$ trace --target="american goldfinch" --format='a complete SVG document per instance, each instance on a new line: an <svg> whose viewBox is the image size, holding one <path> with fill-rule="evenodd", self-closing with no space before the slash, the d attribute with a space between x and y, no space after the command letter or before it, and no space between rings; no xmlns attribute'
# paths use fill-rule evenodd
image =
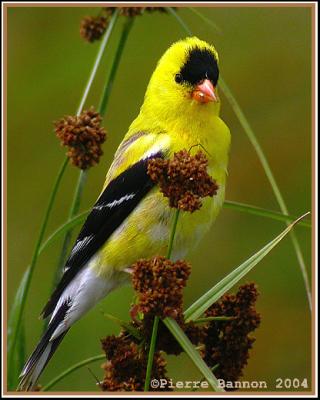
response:
<svg viewBox="0 0 320 400"><path fill-rule="evenodd" d="M150 80L139 115L133 122L115 154L102 191L85 222L67 260L62 278L42 312L43 318L50 317L48 328L23 368L19 389L28 390L34 388L38 378L71 326L111 291L130 280L129 268L136 260L166 254L174 211L147 173L148 160L155 157L170 157L179 150L200 146L206 150L209 160L208 171L219 187L216 197L204 199L201 209L194 213L181 213L175 239L172 256L173 260L185 257L188 251L193 248L210 226L223 204L230 138L229 129L219 116L220 104L217 88L219 73L217 52L213 46L195 37L175 42L161 58Z"/></svg>

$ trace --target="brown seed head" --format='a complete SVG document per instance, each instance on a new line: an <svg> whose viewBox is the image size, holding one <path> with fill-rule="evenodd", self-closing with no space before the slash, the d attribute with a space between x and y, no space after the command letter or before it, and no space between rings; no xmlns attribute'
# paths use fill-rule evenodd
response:
<svg viewBox="0 0 320 400"><path fill-rule="evenodd" d="M194 212L202 206L201 199L207 196L211 197L217 193L218 186L214 180L207 174L208 159L202 151L198 151L195 156L190 155L189 151L183 150L174 154L173 159L169 160L165 160L161 158L150 159L148 163L148 173L152 180L159 184L160 190L164 196L168 198L170 207L177 208L185 211Z"/></svg>
<svg viewBox="0 0 320 400"><path fill-rule="evenodd" d="M158 11L162 13L166 13L167 11L165 7L118 7L119 9L119 14L125 16L132 17L141 16L145 11L149 13L155 12ZM112 15L113 13L116 8L114 7L104 7L104 12L105 10L106 15Z"/></svg>
<svg viewBox="0 0 320 400"><path fill-rule="evenodd" d="M147 314L156 315L162 318L169 316L176 319L182 314L182 301L183 299L182 292L190 273L191 269L190 265L184 261L173 262L163 257L157 256L151 259L142 259L136 262L132 267L133 271L132 278L133 286L138 294L138 307L139 311L146 315Z"/></svg>
<svg viewBox="0 0 320 400"><path fill-rule="evenodd" d="M147 365L147 353L136 343L131 340L129 336L123 332L118 336L110 336L102 340L102 347L106 354L107 361L103 366L105 374L101 387L104 391L143 391ZM152 378L159 379L165 378L166 370L166 362L158 351L155 354L152 372Z"/></svg>
<svg viewBox="0 0 320 400"><path fill-rule="evenodd" d="M250 283L240 287L236 295L224 295L220 301L212 305L206 312L206 316L210 317L217 316L231 316L236 318L229 321L213 321L208 324L206 335L204 361L211 367L219 363L219 368L214 372L217 377L225 380L234 381L238 380L242 375L242 371L249 359L249 352L255 340L250 334L253 331L260 325L260 316L255 309L255 303L257 299L258 293L255 283Z"/></svg>
<svg viewBox="0 0 320 400"><path fill-rule="evenodd" d="M91 16L86 16L81 20L80 27L80 34L82 38L91 43L101 38L105 31L108 23L107 18L106 18L102 16L95 17Z"/></svg>
<svg viewBox="0 0 320 400"><path fill-rule="evenodd" d="M101 147L105 140L106 136L106 131L100 125L102 119L98 113L91 108L90 110L84 111L78 116L67 116L55 123L55 131L57 136L60 140L62 146L68 147L67 155L70 159L72 164L81 169L86 169L98 163L103 152Z"/></svg>

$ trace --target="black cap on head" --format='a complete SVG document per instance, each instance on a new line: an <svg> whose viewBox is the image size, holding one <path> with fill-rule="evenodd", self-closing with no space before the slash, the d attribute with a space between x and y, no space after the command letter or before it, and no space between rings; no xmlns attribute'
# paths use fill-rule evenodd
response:
<svg viewBox="0 0 320 400"><path fill-rule="evenodd" d="M177 83L181 83L186 82L192 85L194 85L204 80L204 79L208 79L212 82L213 86L216 86L218 81L219 73L218 65L213 53L206 49L201 49L198 47L194 47L189 53L187 60L177 75L175 79Z"/></svg>

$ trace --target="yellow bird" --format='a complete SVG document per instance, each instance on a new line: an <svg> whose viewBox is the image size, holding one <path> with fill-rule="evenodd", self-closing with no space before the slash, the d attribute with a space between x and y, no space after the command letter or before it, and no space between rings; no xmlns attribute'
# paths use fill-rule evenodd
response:
<svg viewBox="0 0 320 400"><path fill-rule="evenodd" d="M184 258L209 228L222 206L224 199L230 137L229 129L219 116L220 104L217 87L219 74L218 55L214 47L194 36L174 43L161 58L150 80L140 112L131 125L116 153L100 195L82 228L67 260L62 278L42 312L43 318L50 317L48 328L22 370L19 390L33 389L40 375L70 327L98 302L114 289L131 280L128 270L137 259L166 254L174 210L168 207L168 199L164 198L147 174L147 161L154 157L170 157L176 152L199 145L207 150L209 160L208 171L219 187L216 197L204 199L202 208L194 213L181 213L171 259Z"/></svg>

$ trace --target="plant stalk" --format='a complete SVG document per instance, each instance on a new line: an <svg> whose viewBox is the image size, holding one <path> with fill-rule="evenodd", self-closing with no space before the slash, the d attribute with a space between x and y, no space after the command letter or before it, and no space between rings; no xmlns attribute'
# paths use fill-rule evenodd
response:
<svg viewBox="0 0 320 400"><path fill-rule="evenodd" d="M20 333L21 322L26 300L34 270L38 257L39 251L53 206L59 186L67 165L69 161L68 157L66 157L60 169L50 197L49 202L36 244L30 266L26 272L21 282L17 292L19 292L19 302L14 302L16 308L10 312L18 314L13 318L15 326L13 330L9 323L9 332L12 331L12 340L10 339L10 335L8 335L9 368L13 368L14 352L17 346L17 339ZM100 63L104 50L119 14L117 9L112 17L109 25L100 47L92 70L84 91L77 113L78 116L81 112L83 107ZM24 332L20 339L23 340Z"/></svg>
<svg viewBox="0 0 320 400"><path fill-rule="evenodd" d="M106 355L102 354L100 355L94 356L79 362L75 364L69 368L64 371L59 375L53 379L46 385L40 390L42 391L47 391L50 389L60 381L69 375L76 370L84 366L99 360L104 360Z"/></svg>
<svg viewBox="0 0 320 400"><path fill-rule="evenodd" d="M145 382L144 389L145 392L149 390L150 383L153 363L156 344L158 329L159 321L159 317L155 316L153 324L152 334L149 349L147 367ZM169 259L171 258L174 240L180 211L181 210L177 209L174 214L173 224L171 230L168 248L167 257Z"/></svg>
<svg viewBox="0 0 320 400"><path fill-rule="evenodd" d="M289 214L286 204L276 181L268 161L251 127L238 102L224 80L220 76L219 80L221 89L229 102L241 125L248 138L256 152L271 186L276 199L279 205L281 212L286 215ZM301 272L303 279L308 301L310 312L312 309L312 296L309 279L306 266L298 240L294 232L292 230L290 237L294 247ZM192 35L192 32L185 22L175 11L172 7L167 7L168 12L172 14L188 35ZM289 226L289 222L287 222L287 226Z"/></svg>
<svg viewBox="0 0 320 400"><path fill-rule="evenodd" d="M90 88L99 66L107 44L110 38L111 34L113 30L119 14L119 10L117 8L112 16L106 32L103 38L95 61L86 87L81 101L76 114L78 117L82 111ZM73 201L69 212L68 221L69 221L78 213L80 206L81 199L88 172L85 170L80 170L79 176L77 184L75 189ZM53 284L56 285L60 277L62 269L64 265L66 258L72 235L72 228L66 232L63 243L60 255L58 260L57 269L54 278ZM111 85L110 81L111 75L106 84L105 90Z"/></svg>
<svg viewBox="0 0 320 400"><path fill-rule="evenodd" d="M48 204L40 230L33 254L28 272L25 276L24 284L19 301L20 301L20 306L18 309L15 324L15 328L12 332L12 338L10 341L10 337L8 334L8 343L9 365L9 370L13 367L14 352L17 347L17 339L19 335L23 313L25 308L27 295L29 291L32 278L38 257L39 250L48 224L49 219L56 197L62 178L69 161L70 160L66 157L63 163L60 168L50 196Z"/></svg>
<svg viewBox="0 0 320 400"><path fill-rule="evenodd" d="M87 170L81 170L79 175L78 182L76 187L72 204L69 213L68 217L68 221L70 221L77 215L79 211L81 198L83 193L84 186L87 178L88 172ZM53 289L57 284L61 277L62 268L65 262L69 246L71 241L72 235L72 228L66 232L64 239L61 252L59 258L53 282Z"/></svg>
<svg viewBox="0 0 320 400"><path fill-rule="evenodd" d="M106 32L105 33L100 46L93 66L84 92L76 114L78 116L81 114L90 89L95 76L97 72L99 66L106 47L119 15L119 11L120 10L116 9L112 16Z"/></svg>
<svg viewBox="0 0 320 400"><path fill-rule="evenodd" d="M107 81L100 101L99 110L100 116L104 117L106 112L107 106L112 88L118 68L128 36L130 32L134 22L134 18L130 17L126 17L128 18L124 24L123 28L116 52L113 61L108 81Z"/></svg>

